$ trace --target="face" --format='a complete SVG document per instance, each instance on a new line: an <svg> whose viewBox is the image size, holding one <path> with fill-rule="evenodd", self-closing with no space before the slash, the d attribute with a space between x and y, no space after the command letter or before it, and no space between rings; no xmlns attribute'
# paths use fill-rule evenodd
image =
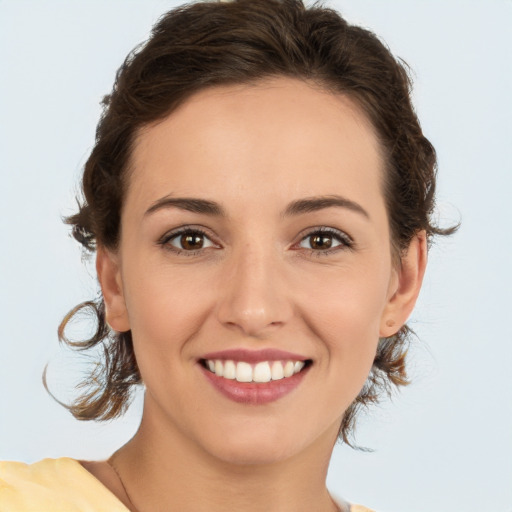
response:
<svg viewBox="0 0 512 512"><path fill-rule="evenodd" d="M144 418L221 460L240 462L267 462L289 458L319 443L333 445L343 413L359 393L372 366L379 337L394 334L413 306L400 299L407 285L392 264L387 213L382 193L383 163L372 127L352 101L291 79L278 78L250 86L219 87L196 94L165 120L142 130L134 147L129 185L122 212L121 242L117 253L98 252L98 270L111 327L120 331L131 329L137 361L146 389Z"/></svg>

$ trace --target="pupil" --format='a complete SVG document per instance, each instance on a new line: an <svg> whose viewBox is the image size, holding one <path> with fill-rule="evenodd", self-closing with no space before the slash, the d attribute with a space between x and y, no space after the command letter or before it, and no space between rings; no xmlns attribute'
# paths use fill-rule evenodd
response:
<svg viewBox="0 0 512 512"><path fill-rule="evenodd" d="M332 244L332 240L330 236L324 235L316 235L312 237L312 241L311 245L313 248L324 249L330 248Z"/></svg>
<svg viewBox="0 0 512 512"><path fill-rule="evenodd" d="M203 243L202 235L196 234L189 234L185 235L182 235L181 240L182 247L186 249L197 249L202 247Z"/></svg>

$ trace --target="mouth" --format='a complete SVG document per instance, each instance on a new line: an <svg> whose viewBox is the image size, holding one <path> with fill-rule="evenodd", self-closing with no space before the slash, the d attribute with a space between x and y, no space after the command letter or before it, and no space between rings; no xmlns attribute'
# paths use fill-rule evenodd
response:
<svg viewBox="0 0 512 512"><path fill-rule="evenodd" d="M215 359L201 359L200 363L204 368L218 377L229 380L234 380L240 383L266 383L290 378L302 371L313 363L310 359L304 360L267 360L254 363L246 361L242 361Z"/></svg>
<svg viewBox="0 0 512 512"><path fill-rule="evenodd" d="M285 396L297 387L306 375L313 364L313 360L305 358L299 355L270 349L257 351L233 350L218 352L206 355L198 361L204 375L213 387L225 397L233 401L246 404L259 405L275 401Z"/></svg>

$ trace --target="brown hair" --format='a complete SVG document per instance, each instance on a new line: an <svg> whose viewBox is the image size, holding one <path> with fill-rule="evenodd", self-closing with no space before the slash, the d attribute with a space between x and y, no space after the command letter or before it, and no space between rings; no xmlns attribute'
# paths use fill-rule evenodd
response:
<svg viewBox="0 0 512 512"><path fill-rule="evenodd" d="M231 2L199 2L177 8L164 15L154 27L148 41L130 53L118 71L112 93L103 99L104 110L97 128L95 145L85 166L82 184L83 195L78 213L65 220L73 227L73 235L87 250L94 251L97 244L115 250L119 241L121 208L126 186L127 170L133 144L139 130L147 124L164 118L196 92L211 86L254 83L264 78L282 76L306 80L334 93L347 95L365 112L376 130L385 156L386 170L384 192L389 219L393 251L398 265L400 256L418 231L425 229L429 242L434 234L450 234L455 228L441 230L430 222L434 207L436 160L434 148L424 136L410 101L410 81L406 70L372 32L347 23L336 11L317 5L306 8L301 0L236 0ZM105 321L104 304L101 298L79 305L66 316L59 328L59 339L81 351L103 343L104 360L85 383L86 391L68 408L77 419L107 420L122 414L129 402L132 385L141 383L130 332L112 332ZM380 340L372 369L363 390L345 413L340 429L340 437L349 444L349 435L354 429L356 413L362 407L378 401L383 393L390 393L393 387L407 384L405 358L411 330L405 325L395 336ZM84 308L92 311L97 321L97 329L91 339L74 343L65 337L64 330L69 319Z"/></svg>

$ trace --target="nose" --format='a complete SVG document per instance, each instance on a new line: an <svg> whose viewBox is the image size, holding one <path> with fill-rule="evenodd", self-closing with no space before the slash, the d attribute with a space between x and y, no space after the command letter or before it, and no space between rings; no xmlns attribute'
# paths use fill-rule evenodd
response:
<svg viewBox="0 0 512 512"><path fill-rule="evenodd" d="M228 328L238 330L247 336L255 338L263 338L272 331L286 324L290 319L293 313L293 308L287 294L288 289L284 274L283 263L275 253L269 247L264 248L253 245L249 245L237 251L226 261L222 284L219 293L220 299L217 305L217 316L219 321Z"/></svg>

